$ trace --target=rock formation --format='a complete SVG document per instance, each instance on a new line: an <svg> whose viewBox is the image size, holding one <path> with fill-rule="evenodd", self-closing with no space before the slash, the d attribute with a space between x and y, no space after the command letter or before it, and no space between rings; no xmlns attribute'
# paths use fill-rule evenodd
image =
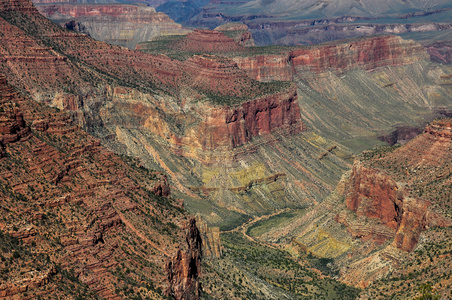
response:
<svg viewBox="0 0 452 300"><path fill-rule="evenodd" d="M236 43L243 46L247 47L251 46L255 46L254 41L250 32L248 26L242 23L228 23L223 25L222 25L215 28L216 29L213 30L222 32L226 35L233 38Z"/></svg>
<svg viewBox="0 0 452 300"><path fill-rule="evenodd" d="M380 233L376 230L369 231L361 230L359 226L350 226L350 222L347 221L347 217L343 218L337 217L338 221L349 226L348 229L355 237L366 239L373 239L381 244L388 240L392 240L395 247L408 252L413 250L419 239L421 232L427 228L434 226L451 226L452 222L448 221L439 215L433 214L430 210L431 202L406 196L401 187L389 176L383 172L372 168L367 168L357 162L354 166L350 175L350 180L346 187L345 194L345 203L348 209L355 212L359 216L377 219L384 225L391 229L392 234ZM435 215L434 220L427 217Z"/></svg>
<svg viewBox="0 0 452 300"><path fill-rule="evenodd" d="M226 53L240 50L242 47L235 42L232 38L226 36L222 33L218 31L206 30L202 30L196 29L190 33L173 46L173 47L186 50L186 51L203 53L214 52L222 52Z"/></svg>
<svg viewBox="0 0 452 300"><path fill-rule="evenodd" d="M196 216L196 223L201 235L203 243L203 257L206 258L217 259L222 257L223 247L221 246L220 231L219 227L210 227L200 216Z"/></svg>
<svg viewBox="0 0 452 300"><path fill-rule="evenodd" d="M177 300L195 300L200 299L202 289L200 281L201 267L201 262L203 255L203 242L199 230L196 225L196 219L192 218L190 220L186 230L186 243L183 249L179 249L175 257L172 258L167 264L166 269L169 285L165 293Z"/></svg>
<svg viewBox="0 0 452 300"><path fill-rule="evenodd" d="M161 274L163 269L162 260L177 248L172 240L181 238L176 223L183 218L178 203L169 198L160 198L169 194L169 188L165 174L140 168L134 160L126 161L108 151L96 140L71 123L70 117L63 112L41 105L30 99L23 97L6 83L5 76L0 75L0 138L2 149L0 160L0 202L3 219L0 224L1 239L7 236L17 240L12 245L22 245L22 250L5 242L3 254L11 262L0 284L0 296L12 299L34 295L67 297L85 293L86 298L96 294L106 299L119 299L125 296L118 288L136 293L140 291L154 299L162 299L158 289L163 276L148 277L149 273ZM147 283L143 285L136 283L135 279L142 271ZM142 258L132 262L127 256L131 251ZM131 272L127 281L122 278ZM6 271L3 259L0 265ZM74 288L67 288L71 281Z"/></svg>
<svg viewBox="0 0 452 300"><path fill-rule="evenodd" d="M147 41L157 36L179 34L185 34L191 32L173 21L164 13L156 12L154 8L140 5L112 4L67 4L53 3L37 5L38 10L45 16L57 23L68 28L85 33L97 40L134 49L137 43Z"/></svg>
<svg viewBox="0 0 452 300"><path fill-rule="evenodd" d="M328 44L311 47L298 47L293 50L290 48L278 50L279 54L252 54L252 52L245 55L239 53L232 57L239 67L244 70L250 77L260 81L266 81L283 80L289 81L293 80L294 75L309 71L319 74L330 70L339 73L354 69L372 70L378 67L391 66L399 66L416 62L428 58L427 54L425 50L421 45L411 41L406 41L399 37L395 36L382 36L334 44Z"/></svg>

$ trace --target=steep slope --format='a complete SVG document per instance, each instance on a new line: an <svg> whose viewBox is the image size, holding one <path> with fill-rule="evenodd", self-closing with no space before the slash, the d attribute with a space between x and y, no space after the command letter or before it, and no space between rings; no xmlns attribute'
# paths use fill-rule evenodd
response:
<svg viewBox="0 0 452 300"><path fill-rule="evenodd" d="M394 36L377 37L356 39L307 47L244 47L235 52L224 53L212 49L212 54L227 56L232 60L251 77L262 82L271 82L277 80L287 80L296 82L301 115L304 123L320 135L346 145L358 153L363 150L379 144L378 137L397 135L397 127L402 134L403 128L410 128L411 132L417 132L440 111L450 109L450 86L447 78L452 71L450 67L433 64L428 60L428 55L424 48L417 43ZM190 57L194 52L188 47L180 48L176 54L171 45L180 44L181 37L170 40L138 44L140 50L152 53L163 52L175 56ZM183 39L185 44L189 43L188 36Z"/></svg>
<svg viewBox="0 0 452 300"><path fill-rule="evenodd" d="M401 298L413 297L418 289L406 288L413 284L419 286L429 281L434 283L435 289L448 296L450 291L450 276L443 276L443 270L451 263L449 258L451 226L451 201L450 179L452 172L450 164L451 154L450 119L433 122L427 126L424 133L403 146L387 148L364 152L360 160L355 162L352 170L344 175L335 192L324 202L312 210L292 217L265 232L252 231L254 237L268 242L291 243L287 249L295 255L302 255L307 252L320 257L331 258L329 269L338 271L342 281L363 287L370 287L362 293L372 298L387 298L393 294ZM387 289L388 282L386 276L399 279L399 288ZM421 263L420 258L427 256L436 256L428 263ZM427 268L428 273L419 272L416 267ZM256 228L264 226L266 222L258 224ZM425 247L430 249L425 252Z"/></svg>
<svg viewBox="0 0 452 300"><path fill-rule="evenodd" d="M334 150L334 156L316 160L330 146L329 142L314 134L303 134L304 126L299 114L296 91L292 83L261 83L250 78L229 59L201 54L183 62L172 60L164 56L153 56L94 41L88 37L67 31L43 18L32 7L24 12L12 11L8 1L2 5L2 42L1 68L6 71L10 81L39 101L67 110L73 120L100 138L103 143L115 151L139 157L141 166L167 171L172 196L184 200L184 206L192 212L200 212L208 223L228 228L239 225L253 215L260 215L290 206L303 206L323 197L332 189L343 171L348 168L348 149L340 147ZM199 277L189 259L199 256L189 245L174 257L173 252L180 235L174 235L166 241L164 231L175 231L180 224L170 225L179 218L179 213L173 213L174 220L166 219L165 211L146 209L153 201L132 193L123 195L117 190L126 189L115 181L104 183L92 198L93 206L107 198L115 211L116 201L135 204L128 210L119 212L124 216L118 226L126 226L134 238L117 244L126 247L123 254L124 267L112 268L102 265L104 270L111 270L113 279L105 275L106 291L99 291L101 296L110 297L111 287L117 284L119 297L131 297L132 293L128 285L132 285L148 272L145 266L135 277L135 266L131 266L133 260L143 261L141 257L153 249L149 244L168 252L156 263L156 271L167 257L171 257L171 267L167 265L169 286L152 281L146 289L166 288L167 294L177 297L184 294L184 288L196 292ZM209 294L234 297L238 282L231 278L218 287L209 285ZM281 292L276 279L281 269L272 263L275 269L271 282L264 284L268 295L294 295L286 284ZM312 275L321 281L314 280L318 295L328 295L321 287L326 285L331 289L349 290L343 284ZM67 185L77 165L66 167L64 163L58 163L65 167L55 175L57 184ZM259 288L262 277L248 274L250 284L246 290L252 295L260 295ZM140 183L162 195L168 190L165 184L147 186L148 179L130 174ZM147 234L158 220L162 221L162 238L158 240ZM299 280L311 271L288 259ZM230 258L220 264L239 269L241 260ZM213 278L222 278L224 270L212 268L206 271ZM312 163L305 166L293 160L294 154ZM100 278L93 281L91 288L96 290ZM164 276L161 272L156 276L151 272L157 282ZM108 285L115 277L120 277L119 283ZM47 129L44 123L36 123L37 128ZM115 160L107 159L113 169ZM272 261L282 254L278 252L272 257ZM78 265L65 256L66 260L73 265ZM159 212L165 220L155 217ZM112 190L114 195L101 193ZM68 126L76 126L67 119ZM186 283L195 283L195 289ZM69 188L75 189L76 181ZM77 268L76 278L81 276ZM100 240L95 245L104 245Z"/></svg>
<svg viewBox="0 0 452 300"><path fill-rule="evenodd" d="M1 295L13 299L30 296L57 296L72 297L81 296L84 290L96 296L108 299L122 299L132 292L153 298L161 298L161 290L165 289L164 262L176 251L184 218L180 203L169 197L169 187L165 174L146 170L134 159L121 158L106 150L100 143L70 123L67 115L23 97L6 84L3 74L0 78L1 119L0 124L1 156L0 160L1 180L1 207L3 219L0 223L2 237L17 244L10 249L5 243L3 254L11 260L1 262L3 269L7 272L2 275L5 279L0 288ZM35 263L28 263L31 258Z"/></svg>

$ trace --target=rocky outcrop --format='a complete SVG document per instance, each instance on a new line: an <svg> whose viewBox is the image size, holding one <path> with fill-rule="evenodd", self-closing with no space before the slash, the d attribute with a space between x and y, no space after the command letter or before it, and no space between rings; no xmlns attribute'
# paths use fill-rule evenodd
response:
<svg viewBox="0 0 452 300"><path fill-rule="evenodd" d="M289 54L282 54L280 55L267 55L245 56L237 56L233 58L233 59L241 69L245 70L250 77L255 79L259 81L264 81L264 82L277 80L284 81L293 81L294 71L291 65L291 58Z"/></svg>
<svg viewBox="0 0 452 300"><path fill-rule="evenodd" d="M451 119L442 119L444 120L439 120L430 124L426 126L425 133L426 133L435 137L439 138L443 138L448 140L452 140L452 123Z"/></svg>
<svg viewBox="0 0 452 300"><path fill-rule="evenodd" d="M452 42L448 41L440 41L442 42L437 42L426 46L427 51L430 56L430 59L435 62L442 64L448 64L448 65L452 64Z"/></svg>
<svg viewBox="0 0 452 300"><path fill-rule="evenodd" d="M226 35L232 37L237 44L241 45L246 47L255 46L254 41L247 25L242 23L229 23L218 26L213 30L218 31L225 33L224 34Z"/></svg>
<svg viewBox="0 0 452 300"><path fill-rule="evenodd" d="M173 149L179 155L198 158L206 162L214 160L213 152L217 151L217 155L222 152L226 156L227 152L248 143L255 137L268 135L272 133L291 134L300 132L305 129L296 100L298 95L294 86L287 91L256 99L232 106L220 107L206 103L196 109L203 118L183 134L179 135L171 130L169 125L162 124L162 117L155 113L146 120L145 127L152 132L166 138L170 142Z"/></svg>
<svg viewBox="0 0 452 300"><path fill-rule="evenodd" d="M195 300L200 299L202 289L200 281L201 267L201 262L203 255L203 244L200 232L196 225L196 219L192 218L186 228L186 244L183 245L184 249L179 249L175 257L172 258L166 265L167 278L169 285L165 293L177 300Z"/></svg>
<svg viewBox="0 0 452 300"><path fill-rule="evenodd" d="M345 202L348 209L354 211L359 215L380 219L386 225L396 230L402 213L402 204L403 196L394 180L382 172L371 168L367 168L358 163L354 165L350 177L350 181L347 189Z"/></svg>
<svg viewBox="0 0 452 300"><path fill-rule="evenodd" d="M212 259L217 258L221 258L223 250L223 247L221 246L220 231L219 227L213 226L215 227L208 226L208 224L203 220L201 216L196 216L196 223L201 235L203 243L203 257Z"/></svg>
<svg viewBox="0 0 452 300"><path fill-rule="evenodd" d="M184 38L173 46L173 47L187 51L203 53L210 52L224 53L236 51L240 50L243 47L239 45L231 38L226 36L222 33L218 31L206 30L202 30L196 29L190 33Z"/></svg>
<svg viewBox="0 0 452 300"><path fill-rule="evenodd" d="M182 25L176 23L165 14L160 12L156 12L154 8L141 5L119 4L65 4L53 3L54 4L36 5L40 13L57 23L70 29L82 32L89 35L97 40L104 41L111 44L119 45L134 49L137 43L147 41L157 36L188 33L190 30L182 28Z"/></svg>
<svg viewBox="0 0 452 300"><path fill-rule="evenodd" d="M26 138L30 136L30 128L26 126L22 113L13 100L17 96L17 92L7 85L6 78L3 74L0 74L0 103L1 107L0 116L0 148L4 149L3 148L6 144L19 141L22 138ZM3 150L0 150L0 157L2 156Z"/></svg>
<svg viewBox="0 0 452 300"><path fill-rule="evenodd" d="M383 36L359 40L353 42L320 46L308 49L302 49L291 51L291 60L295 68L299 72L305 70L309 70L316 73L320 73L330 69L341 72L355 68L360 68L366 70L371 70L383 66L398 66L412 63L419 60L427 58L426 50L420 45L410 40L405 40L396 36Z"/></svg>
<svg viewBox="0 0 452 300"><path fill-rule="evenodd" d="M157 173L154 175L159 175L160 178L159 179L155 184L153 190L152 190L155 195L165 197L169 197L170 195L170 186L166 175L161 173Z"/></svg>
<svg viewBox="0 0 452 300"><path fill-rule="evenodd" d="M398 184L386 173L373 168L364 166L361 162L356 162L354 165L345 189L345 203L348 210L355 212L358 217L358 222L355 217L342 214L335 217L337 221L347 226L350 233L356 238L361 238L365 240L372 239L381 244L389 240L393 239L393 245L397 248L409 252L413 250L417 243L422 231L431 226L450 226L452 223L439 214L435 214L430 210L431 202L424 200L407 196L402 187ZM365 218L370 218L378 221L370 231L366 224ZM380 224L384 225L387 229L381 226ZM364 224L359 225L360 222Z"/></svg>

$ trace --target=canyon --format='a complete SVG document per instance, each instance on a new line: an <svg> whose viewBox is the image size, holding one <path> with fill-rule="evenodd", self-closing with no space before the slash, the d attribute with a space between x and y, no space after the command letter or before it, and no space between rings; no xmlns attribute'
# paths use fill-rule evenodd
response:
<svg viewBox="0 0 452 300"><path fill-rule="evenodd" d="M121 4L87 4L51 3L49 4L36 4L39 12L61 26L87 34L97 40L103 41L111 44L124 46L133 49L138 42L147 41L158 36L185 34L191 31L172 21L165 13L156 12L154 8L143 5Z"/></svg>
<svg viewBox="0 0 452 300"><path fill-rule="evenodd" d="M0 159L6 220L0 222L4 241L18 239L18 248L7 253L8 260L18 259L7 278L19 278L0 287L0 295L22 297L26 291L18 282L31 282L20 270L21 259L37 257L31 265L41 275L28 286L38 295L70 295L67 285L74 284L81 294L87 291L104 298L120 299L138 295L156 300L167 295L175 299L203 297L201 290L215 298L252 299L315 297L350 299L379 294L386 278L393 278L416 265L421 249L433 246L431 278L438 278L435 288L445 295L451 283L438 275L442 269L440 255L447 255L450 230L450 121L443 120L424 125L450 109L450 66L432 63L424 47L396 36L379 36L304 47L253 47L244 26L194 31L188 34L162 37L138 45L139 52L97 41L88 36L65 29L41 16L28 0L0 1L0 64L2 96ZM404 128L426 128L421 135L408 142L412 135L391 138L407 142L402 146L385 147L379 138ZM417 273L410 276L424 282L427 277ZM25 212L28 203L35 203L35 209ZM360 153L379 144L380 148ZM394 289L403 298L403 291Z"/></svg>

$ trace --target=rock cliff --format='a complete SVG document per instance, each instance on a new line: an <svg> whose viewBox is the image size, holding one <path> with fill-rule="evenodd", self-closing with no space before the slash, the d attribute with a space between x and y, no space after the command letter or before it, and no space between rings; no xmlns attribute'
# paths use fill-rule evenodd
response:
<svg viewBox="0 0 452 300"><path fill-rule="evenodd" d="M233 106L219 107L206 103L196 109L203 116L196 124L187 129L182 136L170 131L169 125L163 126L161 117L156 114L146 120L145 127L153 133L167 138L176 154L184 156L195 157L206 162L211 162L216 160L222 151L231 151L235 148L249 143L255 137L268 135L277 132L287 135L298 133L305 130L298 107L296 89L293 87L288 91L244 102ZM228 156L227 152L223 155Z"/></svg>
<svg viewBox="0 0 452 300"><path fill-rule="evenodd" d="M192 218L187 226L186 232L186 243L183 247L183 249L179 249L175 257L172 258L167 264L166 269L169 285L165 293L177 300L196 300L200 299L202 289L200 281L201 269L201 263L203 256L203 243L200 232L196 225L196 219Z"/></svg>
<svg viewBox="0 0 452 300"><path fill-rule="evenodd" d="M396 36L380 36L382 37L363 38L358 40L333 44L327 44L310 47L296 47L293 51L289 46L286 50L280 49L278 54L273 54L237 55L232 58L237 64L241 68L246 71L249 76L260 81L285 80L291 81L294 77L294 75L309 71L319 74L329 70L339 73L343 73L349 70L357 69L372 70L378 67L393 66L399 66L413 63L427 58L428 56L424 48L419 44L412 41L408 41Z"/></svg>
<svg viewBox="0 0 452 300"><path fill-rule="evenodd" d="M156 12L154 8L140 5L112 4L65 4L53 3L51 4L43 4L37 5L39 12L48 18L57 23L70 29L76 30L89 35L97 40L134 49L137 43L150 40L155 37L164 35L183 34L190 32L190 30L184 28L170 19L166 14L160 12Z"/></svg>
<svg viewBox="0 0 452 300"><path fill-rule="evenodd" d="M194 52L204 53L209 52L222 52L226 53L240 50L243 47L238 44L231 38L218 31L206 30L202 30L196 29L190 33L180 41L173 46L173 47L187 51Z"/></svg>
<svg viewBox="0 0 452 300"><path fill-rule="evenodd" d="M377 219L384 225L390 228L393 234L381 233L377 230L367 231L363 228L365 230L361 230L360 226L350 226L350 222L347 221L347 217L343 218L337 217L338 221L346 225L354 237L366 239L372 239L381 244L388 240L392 240L395 247L408 252L412 251L418 242L421 232L430 227L435 226L450 226L452 223L441 216L437 214L433 214L430 208L431 202L424 200L410 197L405 195L403 188L396 183L389 175L381 171L371 168L367 168L359 163L355 164L350 175L350 180L345 189L345 203L348 209L355 212L359 216Z"/></svg>

